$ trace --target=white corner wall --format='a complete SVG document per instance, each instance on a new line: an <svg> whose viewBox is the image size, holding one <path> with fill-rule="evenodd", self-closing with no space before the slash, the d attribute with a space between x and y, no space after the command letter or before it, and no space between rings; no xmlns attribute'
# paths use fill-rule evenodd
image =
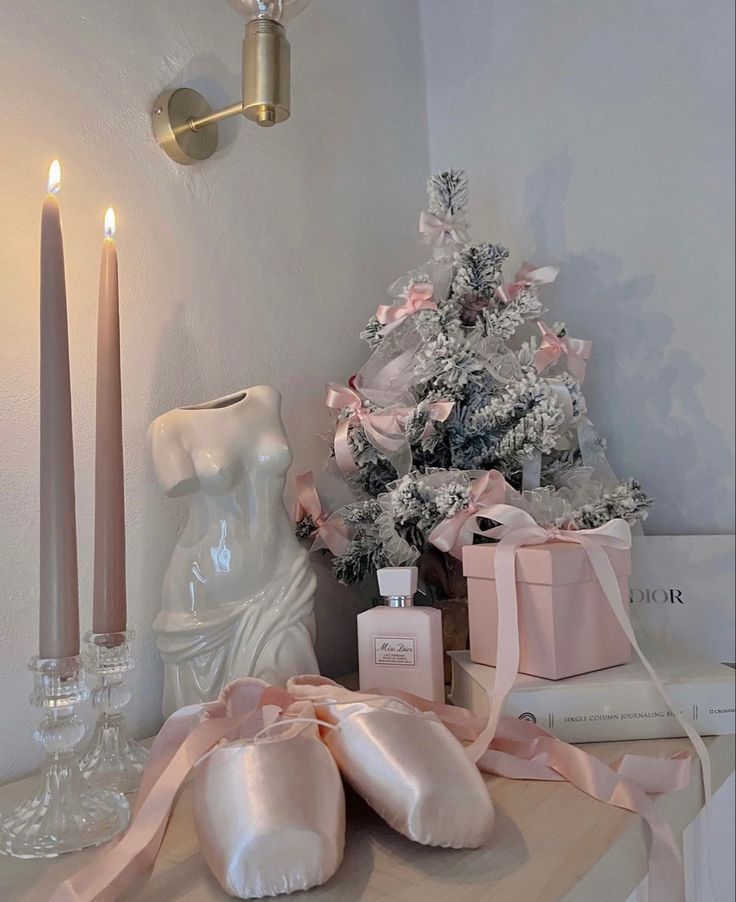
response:
<svg viewBox="0 0 736 902"><path fill-rule="evenodd" d="M317 0L289 27L293 53L293 117L271 132L240 120L222 125L222 150L206 164L184 169L167 160L151 137L149 114L154 98L165 86L188 85L203 91L215 106L234 101L239 90L242 20L221 0L165 0L119 3L90 0L3 0L0 12L0 119L4 133L0 167L0 310L3 351L0 391L0 585L0 782L32 770L40 758L30 736L38 718L26 704L31 682L25 665L36 649L38 593L38 242L40 210L48 164L57 155L63 164L62 196L70 317L83 630L90 626L94 385L97 273L104 207L113 203L118 213L121 276L130 620L142 639L131 720L137 735L152 734L160 723L161 670L150 633L164 571L183 511L160 497L144 442L149 421L173 406L210 399L249 385L270 382L283 392L285 422L295 450L294 472L324 466L330 420L323 403L325 381L348 378L365 353L357 335L395 277L424 258L415 231L429 165L418 11L414 0ZM334 583L325 580L319 604L320 652L325 672L339 673L354 667L354 601L336 598Z"/></svg>
<svg viewBox="0 0 736 902"><path fill-rule="evenodd" d="M551 320L566 320L573 335L594 339L594 357L586 386L591 416L608 440L612 464L619 474L636 476L658 501L646 530L658 534L733 533L734 374L733 65L733 0L461 0L421 0L432 168L465 167L471 179L471 223L476 240L495 240L511 247L513 262L558 260L564 265L556 284L546 290Z"/></svg>
<svg viewBox="0 0 736 902"><path fill-rule="evenodd" d="M40 759L30 737L37 718L25 703L31 682L25 667L37 640L38 430L37 271L39 213L48 161L58 155L64 168L63 208L70 306L83 630L90 622L95 311L102 212L112 202L118 211L122 301L130 615L141 637L132 719L136 734L152 733L158 725L162 674L149 629L158 606L160 583L183 511L160 497L144 441L149 420L175 405L208 399L260 381L276 385L284 395L284 418L296 452L294 470L322 467L330 425L321 399L327 378L347 378L366 354L357 334L392 280L425 257L415 235L428 170L452 165L465 167L472 180L472 220L475 236L509 243L515 259L561 260L563 273L549 292L550 318L566 318L573 333L596 341L587 389L592 415L609 441L611 459L621 474L636 475L659 500L648 529L660 533L733 532L733 338L732 3L728 0L514 0L316 0L290 28L294 59L294 116L269 133L240 120L222 125L222 151L205 165L184 169L166 160L150 136L149 107L161 88L185 83L204 92L217 105L233 101L239 86L241 23L222 0L163 0L122 4L92 0L4 0L0 13L0 117L4 138L0 166L0 308L3 355L0 385L0 686L0 782L32 770ZM340 673L354 664L354 597L337 597L334 583L324 578L318 603L321 661L326 672ZM333 481L324 501L336 503L343 487Z"/></svg>

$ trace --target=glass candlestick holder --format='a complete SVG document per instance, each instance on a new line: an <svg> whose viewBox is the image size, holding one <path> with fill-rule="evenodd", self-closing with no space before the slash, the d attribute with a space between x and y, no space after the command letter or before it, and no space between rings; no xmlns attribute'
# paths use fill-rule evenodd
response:
<svg viewBox="0 0 736 902"><path fill-rule="evenodd" d="M33 794L14 809L0 813L0 853L20 858L52 858L61 854L99 845L111 839L126 827L129 816L129 806L124 796L116 792L92 787L81 774L76 747L85 736L85 726L77 714L77 706L89 697L80 656L59 658L33 658L28 666L34 675L34 688L30 698L31 705L43 710L43 718L33 737L44 749L46 756Z"/></svg>
<svg viewBox="0 0 736 902"><path fill-rule="evenodd" d="M134 633L130 630L116 633L87 633L84 638L83 659L88 672L97 676L98 684L92 693L92 704L98 715L93 735L79 765L90 785L110 788L123 794L137 790L148 756L147 751L129 736L122 710L131 700L131 691L127 683L127 676L134 668L132 645Z"/></svg>

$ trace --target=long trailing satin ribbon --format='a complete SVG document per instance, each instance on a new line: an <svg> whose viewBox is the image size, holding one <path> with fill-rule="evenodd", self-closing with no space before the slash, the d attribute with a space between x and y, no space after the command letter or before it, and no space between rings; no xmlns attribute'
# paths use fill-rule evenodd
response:
<svg viewBox="0 0 736 902"><path fill-rule="evenodd" d="M232 739L260 710L276 705L279 709L291 700L284 691L274 687L265 689L257 706L240 716L229 715L222 701L206 705L195 705L179 710L167 720L152 746L149 762L143 776L129 828L120 838L109 845L91 862L60 885L51 897L50 902L112 902L140 875L153 865L159 851L177 793L189 773L200 760L223 740Z"/></svg>
<svg viewBox="0 0 736 902"><path fill-rule="evenodd" d="M431 543L444 552L448 552L458 559L462 558L462 547L472 542L473 533L477 530L476 523L478 517L488 517L490 508L504 501L508 486L502 474L495 470L491 470L471 483L470 497L468 506L440 523L433 529L428 538Z"/></svg>
<svg viewBox="0 0 736 902"><path fill-rule="evenodd" d="M370 690L379 694L394 696L406 701L423 711L434 713L460 741L471 741L466 752L482 771L510 779L567 781L594 799L639 814L649 828L650 840L648 861L649 877L649 902L685 902L684 871L679 847L671 828L647 793L657 794L677 791L689 785L691 760L688 752L681 752L668 760L627 754L617 763L609 765L583 750L562 741L538 725L508 717L501 718L497 723L494 736L487 742L487 725L466 709L425 700L404 691L392 690Z"/></svg>
<svg viewBox="0 0 736 902"><path fill-rule="evenodd" d="M528 288L554 282L559 272L559 266L551 265L540 267L536 267L525 261L517 272L514 281L501 285L496 291L497 296L505 304L511 303L518 295L522 291Z"/></svg>
<svg viewBox="0 0 736 902"><path fill-rule="evenodd" d="M354 426L362 426L367 439L378 450L390 459L401 475L401 470L410 470L411 456L406 430L407 419L417 408L398 403L376 410L369 410L365 401L357 391L347 386L329 383L326 401L327 406L336 410L348 410L349 414L338 422L334 440L335 457L340 470L347 475L356 471L357 467L349 443L349 429ZM454 406L454 402L438 401L427 404L428 422L422 437L429 435L435 422L442 422L448 418ZM409 460L403 462L398 458L404 451Z"/></svg>
<svg viewBox="0 0 736 902"><path fill-rule="evenodd" d="M466 752L481 770L514 779L566 780L598 800L639 813L651 828L650 869L650 902L682 902L682 865L674 835L645 793L671 792L685 787L689 780L689 760L682 753L669 760L627 755L612 768L582 750L564 743L537 725L503 717L491 744L482 745L486 732L484 723L467 709L435 703L399 690L372 690L368 693L355 693L355 714L366 711L377 698L392 696L407 702L420 711L434 713L459 741L472 741ZM222 741L233 740L259 710L267 727L273 727L276 713L287 711L292 702L304 700L275 687L266 687L254 708L242 714L230 711L226 702L233 684L229 685L218 702L181 709L168 719L153 745L128 831L117 841L101 851L93 861L63 883L53 895L50 902L111 902L152 865L158 852L176 795L193 766ZM294 681L314 686L317 691L330 681L317 677L296 677Z"/></svg>
<svg viewBox="0 0 736 902"><path fill-rule="evenodd" d="M631 547L631 535L629 525L619 517L596 529L578 530L549 529L539 526L527 512L511 506L500 503L483 514L502 525L486 532L488 536L499 539L495 552L495 573L498 602L498 654L494 690L488 722L483 732L473 743L471 754L487 748L496 731L504 701L518 674L519 656L518 602L516 582L516 556L518 549L524 546L559 541L580 545L586 553L614 616L633 647L657 690L694 746L701 763L706 807L712 796L712 780L710 760L706 746L694 726L677 709L655 670L642 651L630 622L615 572L605 549L610 548L627 549Z"/></svg>
<svg viewBox="0 0 736 902"><path fill-rule="evenodd" d="M411 282L406 295L405 303L401 305L380 305L375 314L378 321L384 327L380 333L383 337L392 331L406 318L424 310L437 310L437 304L434 298L434 287L432 283L417 283Z"/></svg>
<svg viewBox="0 0 736 902"><path fill-rule="evenodd" d="M312 472L308 471L300 474L296 478L297 501L295 511L295 522L299 523L307 517L310 517L314 526L313 536L315 546L324 547L336 556L344 553L349 544L348 528L343 518L336 514L329 515L323 512L322 505L317 492Z"/></svg>
<svg viewBox="0 0 736 902"><path fill-rule="evenodd" d="M590 357L592 350L592 342L567 336L559 337L556 332L540 320L537 324L542 336L542 340L534 356L534 365L540 373L549 366L557 363L562 356L566 356L568 372L580 383L584 381L586 373L586 362Z"/></svg>
<svg viewBox="0 0 736 902"><path fill-rule="evenodd" d="M500 716L503 702L517 675L519 654L518 611L515 570L517 548L556 540L580 544L587 554L611 608L655 684L693 744L701 760L706 806L711 798L711 768L706 747L693 727L678 713L634 635L605 547L630 548L630 530L624 520L615 520L598 529L569 531L543 529L524 511L498 503L476 514L503 524L488 532L500 540L495 552L499 603L499 653L489 718L485 725L466 709L435 704L395 689L378 693L405 699L422 711L433 711L458 739L470 741L465 753L483 770L516 779L564 779L598 800L638 813L652 831L649 855L650 902L685 902L681 855L672 831L646 793L673 791L684 786L689 778L689 760L680 755L668 761L627 756L614 768L553 736L537 725ZM229 717L224 702L184 709L168 720L155 742L129 830L90 865L65 882L52 897L52 902L109 902L152 864L158 851L176 794L193 765L221 740L233 737L255 712ZM281 689L266 689L258 707L278 706L282 711L293 699Z"/></svg>
<svg viewBox="0 0 736 902"><path fill-rule="evenodd" d="M424 211L420 215L419 229L424 243L434 247L445 247L449 245L467 243L469 239L467 221L463 212L441 214L437 215Z"/></svg>

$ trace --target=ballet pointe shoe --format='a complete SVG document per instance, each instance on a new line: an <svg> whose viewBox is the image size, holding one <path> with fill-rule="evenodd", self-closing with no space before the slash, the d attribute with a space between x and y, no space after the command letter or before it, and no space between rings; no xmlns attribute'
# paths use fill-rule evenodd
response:
<svg viewBox="0 0 736 902"><path fill-rule="evenodd" d="M327 882L342 862L345 834L345 807L343 787L337 765L321 740L312 704L296 701L269 726L269 708L265 707L263 720L250 734L213 750L194 768L194 823L205 860L223 889L239 899L258 899L307 889Z"/></svg>
<svg viewBox="0 0 736 902"><path fill-rule="evenodd" d="M434 714L421 712L402 699L350 691L322 677L297 677L288 682L287 690L291 695L312 702L318 718L338 728L323 731L323 740L347 781L390 826L413 841L426 845L453 848L476 848L486 843L494 824L494 808L484 781L476 766L467 756L464 748Z"/></svg>

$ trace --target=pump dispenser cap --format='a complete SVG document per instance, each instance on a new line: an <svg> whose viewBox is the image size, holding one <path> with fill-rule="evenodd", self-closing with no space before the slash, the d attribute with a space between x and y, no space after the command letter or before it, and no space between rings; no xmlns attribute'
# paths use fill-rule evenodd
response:
<svg viewBox="0 0 736 902"><path fill-rule="evenodd" d="M390 606L406 606L411 605L413 597L416 593L417 589L418 571L417 567L397 567L378 569L377 574L380 594L387 600Z"/></svg>

